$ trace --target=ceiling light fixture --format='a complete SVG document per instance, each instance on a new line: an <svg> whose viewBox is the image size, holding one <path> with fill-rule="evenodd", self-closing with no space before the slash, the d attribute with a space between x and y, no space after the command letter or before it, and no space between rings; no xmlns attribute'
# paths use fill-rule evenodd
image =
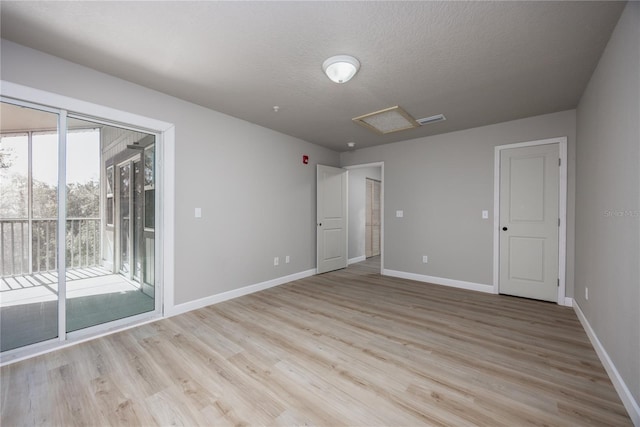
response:
<svg viewBox="0 0 640 427"><path fill-rule="evenodd" d="M360 67L360 62L354 57L347 55L338 55L329 58L323 62L322 68L328 78L337 83L345 83L351 79L358 71Z"/></svg>

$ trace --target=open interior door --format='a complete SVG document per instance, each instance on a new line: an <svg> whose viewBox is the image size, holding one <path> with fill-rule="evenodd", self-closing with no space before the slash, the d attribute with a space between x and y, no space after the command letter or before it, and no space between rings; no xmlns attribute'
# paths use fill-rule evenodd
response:
<svg viewBox="0 0 640 427"><path fill-rule="evenodd" d="M321 165L317 165L317 274L323 273L347 267L347 171L343 169Z"/></svg>

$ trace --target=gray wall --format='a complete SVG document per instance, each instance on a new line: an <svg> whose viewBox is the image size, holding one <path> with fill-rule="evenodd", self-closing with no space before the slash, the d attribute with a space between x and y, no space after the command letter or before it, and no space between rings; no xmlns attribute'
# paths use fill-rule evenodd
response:
<svg viewBox="0 0 640 427"><path fill-rule="evenodd" d="M342 153L340 162L343 166L385 161L384 191L385 205L384 269L491 285L493 264L493 219L481 220L481 210L488 210L493 217L494 146L561 136L568 136L568 226L567 295L571 297L573 290L573 274L574 248L573 244L575 169L575 110L561 112L440 135L422 138ZM404 218L395 218L396 209L404 211ZM430 257L427 264L422 264L422 254Z"/></svg>
<svg viewBox="0 0 640 427"><path fill-rule="evenodd" d="M175 178L175 304L183 303L241 287L315 268L315 189L316 163L337 166L340 158L335 152L110 76L4 40L1 47L1 79L134 113L175 124L176 137ZM202 208L202 219L194 218L194 207ZM309 165L302 165L302 154L310 155ZM273 256L281 256L279 267L273 266ZM282 262L285 255L291 255L290 265Z"/></svg>
<svg viewBox="0 0 640 427"><path fill-rule="evenodd" d="M349 199L348 208L348 215L349 219L348 226L348 233L349 237L348 246L348 258L350 259L365 256L365 239L366 187L366 178L369 178L381 181L381 167L369 167L365 168L359 168L349 169L349 178L348 195Z"/></svg>
<svg viewBox="0 0 640 427"><path fill-rule="evenodd" d="M577 132L578 138L576 214L576 286L575 299L636 400L640 401L640 141L640 3L630 2L626 7L580 102L577 112ZM589 289L589 300L585 300L585 288Z"/></svg>

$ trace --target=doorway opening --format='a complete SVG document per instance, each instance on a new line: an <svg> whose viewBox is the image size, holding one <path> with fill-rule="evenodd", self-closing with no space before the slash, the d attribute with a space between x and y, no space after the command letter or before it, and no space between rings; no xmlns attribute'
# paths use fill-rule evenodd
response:
<svg viewBox="0 0 640 427"><path fill-rule="evenodd" d="M381 249L380 245L381 225L380 217L381 209L380 201L381 193L381 181L379 180L367 177L365 180L366 186L365 213L365 255L366 259L374 257L379 257Z"/></svg>
<svg viewBox="0 0 640 427"><path fill-rule="evenodd" d="M348 177L348 243L348 252L349 264L366 262L368 268L382 273L384 264L384 162L347 166L346 168L349 172Z"/></svg>

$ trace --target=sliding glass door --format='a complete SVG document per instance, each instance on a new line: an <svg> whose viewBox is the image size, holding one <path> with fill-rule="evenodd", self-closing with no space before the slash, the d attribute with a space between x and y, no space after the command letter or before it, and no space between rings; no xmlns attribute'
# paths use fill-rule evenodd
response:
<svg viewBox="0 0 640 427"><path fill-rule="evenodd" d="M5 351L53 339L58 337L57 225L58 203L58 114L51 112L2 103L0 110L0 214L0 349Z"/></svg>
<svg viewBox="0 0 640 427"><path fill-rule="evenodd" d="M67 196L67 234L75 237L67 242L74 247L67 247L67 254L85 257L92 255L82 250L84 244L91 246L95 228L93 222L85 224L81 228L76 215L97 220L98 228L113 245L96 245L95 250L102 248L102 262L97 265L83 264L88 268L96 272L97 276L71 282L67 284L66 331L71 332L113 321L155 311L156 305L154 295L144 291L142 273L144 261L142 242L145 201L143 195L143 152L155 145L155 136L114 126L73 119L73 123L76 128L84 131L69 129L67 133L67 189L82 189L76 196L70 192ZM96 183L101 178L107 182L103 191ZM113 173L116 179L106 178Z"/></svg>
<svg viewBox="0 0 640 427"><path fill-rule="evenodd" d="M120 267L119 270L121 274L127 277L131 276L131 265L130 260L132 247L131 242L132 231L131 210L132 204L131 199L132 195L131 186L131 162L128 162L118 167L118 177L119 197L118 201L119 207L118 213L119 219L119 242L120 246L118 262Z"/></svg>
<svg viewBox="0 0 640 427"><path fill-rule="evenodd" d="M153 298L154 294L154 279L155 227L155 145L152 138L147 138L145 146L140 145L134 148L140 151L117 166L117 174L119 178L117 185L119 194L118 205L120 245L118 262L120 273L132 280L142 285L143 292Z"/></svg>
<svg viewBox="0 0 640 427"><path fill-rule="evenodd" d="M66 338L66 334L98 331L101 325L161 311L155 290L155 226L156 220L155 175L155 135L60 112L46 111L19 103L2 102L0 137L0 299L1 351L5 352L41 342Z"/></svg>

